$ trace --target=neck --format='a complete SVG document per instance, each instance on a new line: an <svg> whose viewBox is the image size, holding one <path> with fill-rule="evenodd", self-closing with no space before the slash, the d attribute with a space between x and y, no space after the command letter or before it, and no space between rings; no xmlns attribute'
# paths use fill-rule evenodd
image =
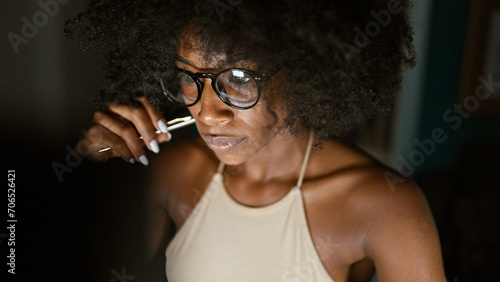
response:
<svg viewBox="0 0 500 282"><path fill-rule="evenodd" d="M245 176L246 180L252 183L268 183L274 181L286 182L291 181L296 181L299 176L306 152L309 138L309 133L305 132L296 137L287 135L278 134L264 147L256 154L245 162L237 167Z"/></svg>

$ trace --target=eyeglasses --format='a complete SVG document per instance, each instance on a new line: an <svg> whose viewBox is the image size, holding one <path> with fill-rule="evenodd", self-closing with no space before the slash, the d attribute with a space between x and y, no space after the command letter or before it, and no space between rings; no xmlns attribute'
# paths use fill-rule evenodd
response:
<svg viewBox="0 0 500 282"><path fill-rule="evenodd" d="M174 73L167 79L168 85L164 85L162 79L160 82L164 93L170 101L180 106L187 107L195 105L201 98L203 90L203 83L201 79L211 78L211 85L217 95L224 103L233 108L242 110L251 108L256 105L260 98L261 94L261 83L274 75L277 71L270 75L240 68L229 68L215 74L211 73L192 73L183 69L175 68Z"/></svg>

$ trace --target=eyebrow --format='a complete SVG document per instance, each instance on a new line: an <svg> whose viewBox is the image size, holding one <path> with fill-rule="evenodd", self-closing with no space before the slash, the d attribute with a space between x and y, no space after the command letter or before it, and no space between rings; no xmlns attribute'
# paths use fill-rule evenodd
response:
<svg viewBox="0 0 500 282"><path fill-rule="evenodd" d="M196 67L195 63L194 63L191 61L182 57L179 55L177 55L176 58L176 60L180 61L186 64L190 65L194 67Z"/></svg>
<svg viewBox="0 0 500 282"><path fill-rule="evenodd" d="M241 54L228 55L226 59L221 62L217 67L219 67L219 68L229 64L232 63L244 60L246 58L247 54L248 53L239 53ZM194 67L197 68L199 68L195 63L177 54L176 59L177 60L184 63Z"/></svg>

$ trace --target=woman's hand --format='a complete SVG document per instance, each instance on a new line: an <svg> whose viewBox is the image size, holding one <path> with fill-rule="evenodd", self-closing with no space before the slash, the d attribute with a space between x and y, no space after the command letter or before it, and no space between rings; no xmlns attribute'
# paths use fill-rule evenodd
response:
<svg viewBox="0 0 500 282"><path fill-rule="evenodd" d="M136 99L140 106L133 106L122 104L110 104L106 112L96 112L91 126L79 142L84 142L87 144L88 152L85 156L91 159L99 161L105 161L112 157L120 157L126 161L132 163L138 161L147 166L149 162L145 154L144 145L151 151L158 153L159 149L158 144L171 140L171 136L168 131L165 119L154 111L153 107L149 101L144 97L140 97ZM108 147L112 149L102 152L98 151ZM162 132L156 135L156 131ZM138 137L142 136L142 140Z"/></svg>

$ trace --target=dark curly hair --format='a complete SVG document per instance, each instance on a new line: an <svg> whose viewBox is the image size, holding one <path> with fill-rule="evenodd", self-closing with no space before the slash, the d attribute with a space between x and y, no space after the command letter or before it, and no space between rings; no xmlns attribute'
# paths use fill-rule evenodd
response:
<svg viewBox="0 0 500 282"><path fill-rule="evenodd" d="M160 89L159 79L170 71L175 60L179 38L186 30L195 35L206 55L218 51L245 50L258 64L271 67L277 63L281 63L288 107L286 126L293 132L297 132L299 123L313 130L321 137L338 137L360 126L377 113L390 111L393 107L396 95L401 89L403 69L415 66L415 54L412 43L413 33L409 17L411 3L407 0L359 0L355 1L335 0L314 0L308 1L274 0L262 1L240 0L211 0L207 1L173 0L98 0L89 2L85 11L66 23L66 34L71 38L77 39L83 49L96 50L105 54L104 75L104 89L96 99L98 110L103 110L108 101L131 103L136 96L147 96L160 112L178 114L174 106L167 102Z"/></svg>

